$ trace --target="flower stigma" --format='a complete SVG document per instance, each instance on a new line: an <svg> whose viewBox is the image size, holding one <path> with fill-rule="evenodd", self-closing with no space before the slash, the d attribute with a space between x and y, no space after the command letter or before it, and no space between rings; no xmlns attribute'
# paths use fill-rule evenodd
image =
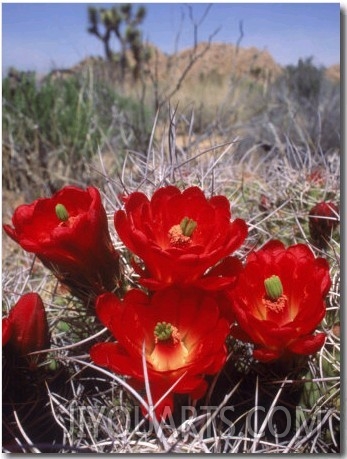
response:
<svg viewBox="0 0 347 459"><path fill-rule="evenodd" d="M184 217L180 223L180 225L179 225L182 231L182 234L185 236L191 237L193 233L197 226L197 222L196 222L188 217Z"/></svg>
<svg viewBox="0 0 347 459"><path fill-rule="evenodd" d="M270 277L266 279L265 278L264 284L267 296L272 300L277 300L283 293L283 287L281 281L279 277L275 275L274 275Z"/></svg>
<svg viewBox="0 0 347 459"><path fill-rule="evenodd" d="M180 337L179 334L178 329L171 324L166 322L158 322L155 327L154 330L155 339L155 343L162 342L169 342L173 344L175 344L180 341Z"/></svg>
<svg viewBox="0 0 347 459"><path fill-rule="evenodd" d="M65 222L69 219L69 214L66 208L63 204L58 203L55 207L55 211L56 215L60 221Z"/></svg>

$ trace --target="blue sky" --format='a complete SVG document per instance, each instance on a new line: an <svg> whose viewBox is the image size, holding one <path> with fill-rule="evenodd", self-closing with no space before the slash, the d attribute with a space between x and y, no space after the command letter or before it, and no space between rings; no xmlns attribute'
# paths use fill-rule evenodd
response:
<svg viewBox="0 0 347 459"><path fill-rule="evenodd" d="M297 63L298 59L313 56L315 64L328 66L339 62L340 54L340 3L232 3L214 3L198 30L198 41L206 40L217 28L221 28L213 40L217 42L236 43L239 37L239 24L242 20L244 36L240 46L247 47L255 46L262 50L267 49L279 64L284 65ZM109 7L114 4L86 3L2 3L2 74L11 66L24 70L33 70L39 73L45 73L55 68L67 68L76 64L89 55L103 55L102 43L94 36L87 33L87 11L88 5ZM179 30L178 49L187 48L193 44L193 28L186 3L142 3L147 9L147 15L142 27L144 38L157 45L163 52L174 53L177 36ZM207 3L191 3L194 19L198 23L207 7Z"/></svg>

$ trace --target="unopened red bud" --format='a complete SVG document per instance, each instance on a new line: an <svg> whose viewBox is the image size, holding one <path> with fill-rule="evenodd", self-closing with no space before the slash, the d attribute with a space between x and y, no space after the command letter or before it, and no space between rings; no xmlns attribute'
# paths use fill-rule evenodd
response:
<svg viewBox="0 0 347 459"><path fill-rule="evenodd" d="M8 342L17 355L23 356L29 353L42 350L48 347L49 343L49 332L45 309L41 297L36 293L29 293L22 296L16 304L11 310L8 317L11 329L11 336Z"/></svg>
<svg viewBox="0 0 347 459"><path fill-rule="evenodd" d="M338 226L339 222L339 214L338 207L334 203L330 202L320 202L311 209L309 213L309 227L310 235L314 243L319 247L324 248L327 244L331 237L333 230Z"/></svg>

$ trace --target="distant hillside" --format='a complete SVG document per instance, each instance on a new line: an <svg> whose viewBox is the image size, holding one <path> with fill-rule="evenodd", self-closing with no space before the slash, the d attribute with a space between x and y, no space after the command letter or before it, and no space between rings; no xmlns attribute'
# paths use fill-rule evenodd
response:
<svg viewBox="0 0 347 459"><path fill-rule="evenodd" d="M216 43L209 44L201 41L195 48L190 48L171 55L165 54L158 48L153 45L149 46L151 50L151 59L149 63L150 70L156 75L159 80L174 80L180 77L191 61L194 60L194 65L192 65L187 75L187 79L198 79L202 80L211 77L223 79L227 76L233 75L238 76L248 76L255 79L264 78L274 79L282 72L281 68L267 51L263 51L254 47L248 48L237 48L234 44ZM90 57L81 62L71 70L66 70L67 73L76 72L81 70L87 66L100 67L108 64L101 58ZM128 60L131 62L131 55Z"/></svg>
<svg viewBox="0 0 347 459"><path fill-rule="evenodd" d="M337 83L340 82L340 64L336 64L336 65L331 66L326 69L326 76L331 80Z"/></svg>
<svg viewBox="0 0 347 459"><path fill-rule="evenodd" d="M282 73L283 69L274 59L268 51L258 49L254 47L246 48L224 43L211 43L201 42L196 47L189 48L170 55L164 53L157 47L151 44L147 46L151 49L151 57L147 69L151 76L161 83L169 84L177 81L185 70L190 68L185 77L185 82L197 81L201 83L213 81L217 82L223 82L233 76L237 78L244 77L263 82L271 83ZM66 76L83 71L84 69L92 67L99 75L112 78L114 67L102 57L88 57L70 69L56 69L51 74L58 76ZM337 64L326 69L326 76L337 83L340 79L340 65ZM128 54L128 59L131 66L132 56ZM193 66L188 65L193 62Z"/></svg>
<svg viewBox="0 0 347 459"><path fill-rule="evenodd" d="M173 55L164 55L158 51L159 75L163 78L170 76L176 78L182 73L192 59L198 57L194 63L187 76L188 79L202 79L207 78L212 75L216 78L223 78L226 76L234 75L239 76L244 75L248 75L255 78L264 77L269 74L276 78L281 72L281 67L278 65L267 51L262 51L255 48L237 48L233 44L217 43L210 44L202 42L198 44L196 48L190 48L179 52Z"/></svg>

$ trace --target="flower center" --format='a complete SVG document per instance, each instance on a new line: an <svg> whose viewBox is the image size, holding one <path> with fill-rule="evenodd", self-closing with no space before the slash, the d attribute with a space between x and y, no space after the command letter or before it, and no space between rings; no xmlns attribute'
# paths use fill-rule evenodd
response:
<svg viewBox="0 0 347 459"><path fill-rule="evenodd" d="M178 369L185 365L189 354L189 352L181 338L178 329L170 323L164 322L158 322L154 329L155 345L153 350L150 355L150 360L152 364L157 371L169 371Z"/></svg>
<svg viewBox="0 0 347 459"><path fill-rule="evenodd" d="M196 222L188 217L184 217L179 224L174 226L170 228L169 232L169 236L170 244L177 247L184 247L191 244L191 238L197 226L197 222Z"/></svg>
<svg viewBox="0 0 347 459"><path fill-rule="evenodd" d="M285 307L287 303L287 297L283 293L283 287L281 281L279 277L275 275L265 279L264 284L266 295L263 297L262 302L264 306L274 312L278 313L282 311Z"/></svg>
<svg viewBox="0 0 347 459"><path fill-rule="evenodd" d="M155 327L154 329L155 343L159 343L176 344L181 341L180 340L180 336L177 328L166 322L158 322Z"/></svg>
<svg viewBox="0 0 347 459"><path fill-rule="evenodd" d="M69 214L66 208L63 204L58 203L55 207L55 211L56 215L61 222L65 222L68 221L69 217Z"/></svg>

